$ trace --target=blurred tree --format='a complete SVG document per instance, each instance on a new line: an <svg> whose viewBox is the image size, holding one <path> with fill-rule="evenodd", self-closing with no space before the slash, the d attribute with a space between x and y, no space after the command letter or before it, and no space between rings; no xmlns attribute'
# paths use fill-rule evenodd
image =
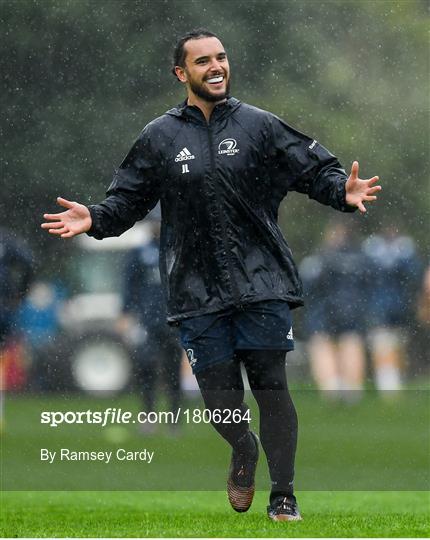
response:
<svg viewBox="0 0 430 540"><path fill-rule="evenodd" d="M380 202L356 225L365 233L378 228L388 219L417 238L420 250L429 252L428 227L430 215L428 93L428 23L427 2L422 0L394 1L371 1L231 0L204 1L160 0L94 2L90 0L3 0L0 66L3 74L4 118L2 136L0 223L19 229L44 254L66 248L65 243L48 238L38 229L42 212L55 207L55 197L60 194L85 203L102 199L112 172L146 122L183 100L184 92L170 73L171 51L177 36L193 27L204 25L220 35L230 55L234 96L281 115L290 124L316 138L339 156L348 170L353 159L359 159L363 176L380 174L384 189ZM318 242L328 211L294 194L282 208L281 221L296 255L301 256Z"/></svg>

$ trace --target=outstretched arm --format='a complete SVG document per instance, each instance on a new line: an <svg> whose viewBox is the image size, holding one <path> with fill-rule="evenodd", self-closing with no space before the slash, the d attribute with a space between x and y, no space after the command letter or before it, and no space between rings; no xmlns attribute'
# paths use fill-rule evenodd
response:
<svg viewBox="0 0 430 540"><path fill-rule="evenodd" d="M379 180L379 176L375 176L367 180L363 180L358 177L359 165L357 161L354 161L351 169L351 173L345 185L346 197L346 203L351 206L356 207L363 213L365 213L366 209L363 203L374 201L377 199L376 193L382 189L380 185L373 185Z"/></svg>
<svg viewBox="0 0 430 540"><path fill-rule="evenodd" d="M41 227L48 230L50 234L56 235L62 238L70 238L79 234L84 233L90 230L92 223L92 221L89 209L85 206L79 203L69 201L58 196L57 200L58 204L68 209L66 211L55 214L44 214L44 218L48 222L42 223Z"/></svg>

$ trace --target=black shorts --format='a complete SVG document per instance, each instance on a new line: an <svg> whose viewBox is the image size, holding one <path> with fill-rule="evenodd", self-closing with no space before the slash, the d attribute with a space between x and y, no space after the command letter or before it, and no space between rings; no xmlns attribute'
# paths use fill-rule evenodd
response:
<svg viewBox="0 0 430 540"><path fill-rule="evenodd" d="M294 349L291 313L287 302L278 300L268 300L247 305L241 308L233 308L211 314L186 319L180 322L179 327L180 331L181 343L187 354L188 359L194 373L198 373L209 366L226 361L232 361L236 350L282 350L289 351Z"/></svg>

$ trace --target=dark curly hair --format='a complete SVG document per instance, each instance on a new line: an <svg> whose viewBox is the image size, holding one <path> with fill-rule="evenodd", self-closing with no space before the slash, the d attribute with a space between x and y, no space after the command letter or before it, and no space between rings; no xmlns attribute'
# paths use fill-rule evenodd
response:
<svg viewBox="0 0 430 540"><path fill-rule="evenodd" d="M175 77L177 77L175 70L175 66L185 67L186 52L184 48L185 43L190 40L194 40L209 37L214 37L220 39L215 34L203 28L198 28L200 29L195 29L188 32L179 38L176 43L173 54L173 61L172 72Z"/></svg>

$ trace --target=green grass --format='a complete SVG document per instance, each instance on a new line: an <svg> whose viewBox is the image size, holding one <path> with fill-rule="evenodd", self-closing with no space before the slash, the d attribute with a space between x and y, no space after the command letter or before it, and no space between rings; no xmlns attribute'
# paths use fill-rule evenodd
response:
<svg viewBox="0 0 430 540"><path fill-rule="evenodd" d="M314 391L293 391L300 422L299 441L296 464L296 487L304 521L299 523L272 523L266 517L267 491L269 484L267 465L263 455L259 462L256 479L258 491L252 509L247 514L237 514L229 508L224 488L231 451L209 425L184 425L181 437L170 437L165 425L155 436L141 436L134 425L105 429L92 425L64 425L54 429L40 423L40 410L102 410L111 406L137 412L138 403L135 397L93 398L86 396L7 396L5 428L1 438L1 536L14 537L347 537L424 537L430 534L430 497L429 391L405 391L395 400L384 401L371 392L357 405L342 406L321 402ZM149 449L157 452L152 465L135 463L55 463L51 465L40 461L40 448L58 449L63 447L81 450ZM257 413L252 407L253 429L258 430ZM190 402L184 406L197 407L200 403Z"/></svg>
<svg viewBox="0 0 430 540"><path fill-rule="evenodd" d="M149 492L10 492L2 494L1 505L1 536L12 537L354 537L426 537L430 533L429 510L430 501L428 492L303 492L298 495L304 520L297 523L271 523L265 515L266 494L258 492L250 511L245 514L237 514L229 508L225 494L218 492L177 492L173 493Z"/></svg>

